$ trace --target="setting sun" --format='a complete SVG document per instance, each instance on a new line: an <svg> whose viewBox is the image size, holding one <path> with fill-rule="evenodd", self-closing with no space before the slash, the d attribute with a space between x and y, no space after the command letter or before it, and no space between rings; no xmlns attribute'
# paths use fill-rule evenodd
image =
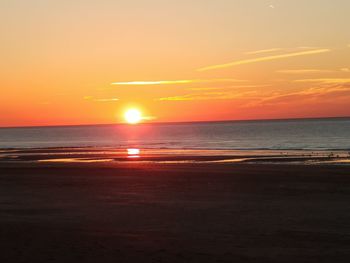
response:
<svg viewBox="0 0 350 263"><path fill-rule="evenodd" d="M140 111L137 109L130 109L125 112L124 117L125 121L130 124L135 124L139 123L142 119L142 115Z"/></svg>

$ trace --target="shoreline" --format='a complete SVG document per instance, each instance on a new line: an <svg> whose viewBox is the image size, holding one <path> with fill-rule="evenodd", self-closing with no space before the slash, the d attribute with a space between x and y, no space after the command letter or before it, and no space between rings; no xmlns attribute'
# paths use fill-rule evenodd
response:
<svg viewBox="0 0 350 263"><path fill-rule="evenodd" d="M200 149L157 149L153 148L145 149L132 148L94 147L57 147L55 148L40 148L18 149L0 149L0 164L9 164L34 163L38 164L49 163L95 163L104 164L137 163L172 163L176 164L185 163L195 163L199 164L214 163L238 163L253 164L257 163L264 164L307 164L311 165L330 164L337 164L350 165L350 151L312 150L222 150Z"/></svg>

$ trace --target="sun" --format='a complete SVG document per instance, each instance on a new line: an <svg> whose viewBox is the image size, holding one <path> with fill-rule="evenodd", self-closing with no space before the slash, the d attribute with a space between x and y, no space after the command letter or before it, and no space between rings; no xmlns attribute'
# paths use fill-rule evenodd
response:
<svg viewBox="0 0 350 263"><path fill-rule="evenodd" d="M125 121L130 124L135 124L139 123L142 119L142 114L140 110L136 109L130 109L125 112L124 117Z"/></svg>

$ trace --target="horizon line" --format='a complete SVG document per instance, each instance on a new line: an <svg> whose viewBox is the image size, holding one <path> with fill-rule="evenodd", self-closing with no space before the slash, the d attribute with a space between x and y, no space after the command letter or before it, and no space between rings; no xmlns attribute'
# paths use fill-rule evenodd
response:
<svg viewBox="0 0 350 263"><path fill-rule="evenodd" d="M323 117L305 117L283 118L278 118L256 119L235 119L217 120L199 121L201 120L193 121L180 121L158 122L143 122L132 126L143 125L157 125L168 124L172 125L181 124L191 124L210 123L214 123L237 122L256 122L271 121L306 120L330 119L346 119L350 118L350 116L327 116ZM107 126L120 125L131 126L130 124L122 122L112 123L90 124L73 124L51 125L42 125L20 126L0 126L0 129L10 129L31 128L46 128L69 127L77 127L100 126Z"/></svg>

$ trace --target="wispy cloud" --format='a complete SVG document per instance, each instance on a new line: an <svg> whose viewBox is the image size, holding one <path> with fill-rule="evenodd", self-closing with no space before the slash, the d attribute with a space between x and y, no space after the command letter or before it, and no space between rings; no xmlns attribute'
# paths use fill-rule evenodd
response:
<svg viewBox="0 0 350 263"><path fill-rule="evenodd" d="M255 94L257 92L253 91L248 91L246 92L240 92L242 93L236 92L212 92L194 93L177 96L167 97L157 99L157 100L162 101L188 101L209 100L227 100L239 98L249 95Z"/></svg>
<svg viewBox="0 0 350 263"><path fill-rule="evenodd" d="M290 74L300 74L317 73L327 73L344 72L350 72L350 69L348 68L341 68L339 69L332 70L318 69L294 69L280 70L276 71L277 73Z"/></svg>
<svg viewBox="0 0 350 263"><path fill-rule="evenodd" d="M200 87L198 88L190 88L187 90L196 91L204 91L217 90L221 90L224 88L214 87Z"/></svg>
<svg viewBox="0 0 350 263"><path fill-rule="evenodd" d="M277 73L288 74L300 74L317 73L330 73L335 71L330 70L314 69L296 69L294 70L280 70L276 71Z"/></svg>
<svg viewBox="0 0 350 263"><path fill-rule="evenodd" d="M319 49L322 47L312 46L301 46L297 48L301 49Z"/></svg>
<svg viewBox="0 0 350 263"><path fill-rule="evenodd" d="M251 55L258 54L267 53L274 52L282 50L281 48L274 48L270 49L266 49L254 51L248 52L246 52L246 54Z"/></svg>
<svg viewBox="0 0 350 263"><path fill-rule="evenodd" d="M92 96L86 96L82 98L85 100L93 101L98 102L115 102L120 100L117 98L96 98Z"/></svg>
<svg viewBox="0 0 350 263"><path fill-rule="evenodd" d="M247 104L246 107L269 105L275 106L278 104L287 104L295 102L299 102L307 100L312 100L317 99L317 101L320 99L328 99L332 100L336 97L350 97L350 86L339 85L338 86L324 87L309 88L309 89L293 92L281 94L273 94L270 96L266 96L253 102Z"/></svg>
<svg viewBox="0 0 350 263"><path fill-rule="evenodd" d="M112 102L119 101L119 99L117 98L109 98L105 99L95 99L95 101L100 102Z"/></svg>
<svg viewBox="0 0 350 263"><path fill-rule="evenodd" d="M197 69L197 71L207 71L212 70L221 69L238 66L241 65L257 63L262 62L270 61L288 58L295 57L311 55L319 54L323 53L330 52L330 49L317 49L315 50L310 50L298 52L289 53L277 55L261 57L251 59L241 60L236 61L228 63L215 65L201 68Z"/></svg>
<svg viewBox="0 0 350 263"><path fill-rule="evenodd" d="M227 90L243 88L253 88L268 87L272 85L233 85L235 86L223 87L207 87L189 88L188 90L196 91L200 91L217 90Z"/></svg>
<svg viewBox="0 0 350 263"><path fill-rule="evenodd" d="M350 78L322 78L318 79L304 79L296 80L293 82L306 83L313 83L330 84L346 84L350 83Z"/></svg>
<svg viewBox="0 0 350 263"><path fill-rule="evenodd" d="M183 84L202 83L210 83L229 82L243 82L246 80L230 79L192 79L188 80L170 80L150 81L139 81L119 82L115 82L110 84L113 85L130 85L134 86L143 85L160 85L179 84Z"/></svg>
<svg viewBox="0 0 350 263"><path fill-rule="evenodd" d="M157 117L155 116L144 116L143 115L142 120L148 120L146 121L153 120L157 119Z"/></svg>

